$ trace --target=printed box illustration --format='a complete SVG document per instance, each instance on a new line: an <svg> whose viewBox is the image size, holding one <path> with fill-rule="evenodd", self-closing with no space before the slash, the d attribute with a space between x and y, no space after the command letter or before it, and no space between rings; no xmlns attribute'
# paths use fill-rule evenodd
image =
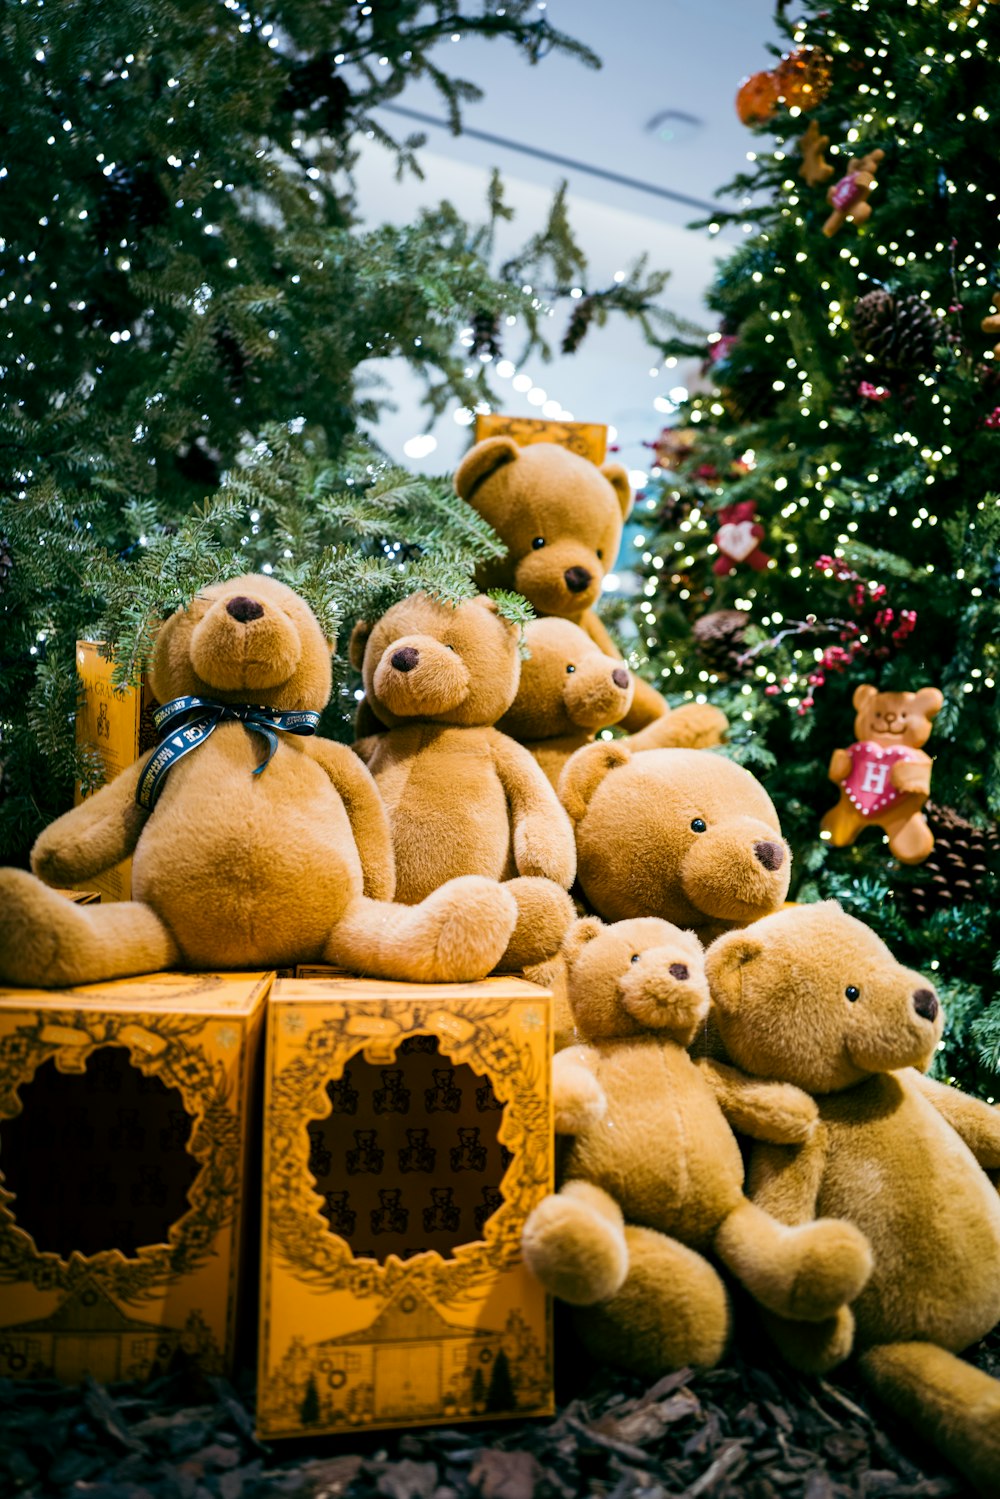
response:
<svg viewBox="0 0 1000 1499"><path fill-rule="evenodd" d="M563 446L598 465L604 464L607 452L607 428L605 424L575 422L516 416L499 413L480 413L476 418L474 439L477 443L489 437L508 436L522 447L542 441Z"/></svg>
<svg viewBox="0 0 1000 1499"><path fill-rule="evenodd" d="M96 751L102 762L106 780L112 780L157 742L152 716L157 704L145 679L140 687L116 688L113 684L114 663L102 657L100 643L78 640L76 648L77 675L80 691L76 720L76 743ZM104 901L125 901L131 899L131 859L125 861L83 883L83 887L98 891ZM77 782L74 799L77 806L84 799L81 786Z"/></svg>
<svg viewBox="0 0 1000 1499"><path fill-rule="evenodd" d="M549 993L517 978L466 984L421 985L334 977L280 980L269 1005L264 1131L261 1297L257 1426L261 1437L552 1413L550 1310L543 1292L520 1261L520 1234L527 1213L553 1185L550 1082L551 1026Z"/></svg>
<svg viewBox="0 0 1000 1499"><path fill-rule="evenodd" d="M188 1360L216 1373L232 1364L247 1208L256 1206L256 1160L251 1158L265 1001L274 975L169 973L51 992L0 988L0 1377L49 1377L75 1383L89 1373L99 1381L146 1379Z"/></svg>

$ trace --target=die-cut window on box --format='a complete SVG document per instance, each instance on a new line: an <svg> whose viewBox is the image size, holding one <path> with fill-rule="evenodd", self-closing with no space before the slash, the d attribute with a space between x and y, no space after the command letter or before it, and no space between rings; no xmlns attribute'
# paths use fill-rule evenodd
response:
<svg viewBox="0 0 1000 1499"><path fill-rule="evenodd" d="M326 1084L331 1114L308 1122L310 1172L330 1230L349 1244L356 1258L385 1263L390 1254L406 1260L431 1249L447 1260L458 1246L483 1240L486 1223L503 1203L500 1183L512 1157L497 1135L504 1113L489 1080L466 1063L455 1065L430 1034L403 1038L391 1064L373 1064L359 1054L351 1058L340 1077Z"/></svg>
<svg viewBox="0 0 1000 1499"><path fill-rule="evenodd" d="M189 1152L193 1118L186 1110L179 1090L133 1066L123 1046L104 1046L90 1053L83 1073L61 1072L50 1057L19 1090L21 1112L0 1122L0 1171L7 1210L41 1254L93 1256L112 1249L131 1259L144 1246L166 1244L170 1228L189 1210L188 1192L202 1167Z"/></svg>

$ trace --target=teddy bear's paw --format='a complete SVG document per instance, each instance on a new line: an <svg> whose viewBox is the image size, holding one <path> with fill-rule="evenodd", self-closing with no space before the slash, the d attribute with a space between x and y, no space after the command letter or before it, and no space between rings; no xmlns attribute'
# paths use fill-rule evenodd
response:
<svg viewBox="0 0 1000 1499"><path fill-rule="evenodd" d="M822 1375L846 1360L852 1352L855 1332L854 1314L848 1306L842 1306L833 1317L820 1322L799 1322L779 1317L760 1309L761 1320L768 1335L785 1361L797 1371L814 1375Z"/></svg>
<svg viewBox="0 0 1000 1499"><path fill-rule="evenodd" d="M607 1096L594 1075L587 1067L577 1064L560 1065L561 1058L569 1053L561 1053L554 1059L552 1076L555 1131L561 1134L580 1134L602 1121L607 1111Z"/></svg>
<svg viewBox="0 0 1000 1499"><path fill-rule="evenodd" d="M839 1219L822 1219L788 1231L794 1238L790 1246L793 1264L786 1313L779 1307L772 1308L795 1319L818 1322L835 1315L839 1308L855 1300L869 1279L873 1264L871 1250L866 1238L851 1224Z"/></svg>
<svg viewBox="0 0 1000 1499"><path fill-rule="evenodd" d="M498 966L505 972L517 971L552 958L559 952L566 933L576 916L572 900L567 891L549 879L530 877L519 877L506 882L503 888L513 896L517 906L517 922Z"/></svg>
<svg viewBox="0 0 1000 1499"><path fill-rule="evenodd" d="M436 980L474 980L484 977L496 966L507 947L518 918L517 903L504 887L480 876L464 876L449 881L424 900L419 908L426 920L428 932L433 934L433 963Z"/></svg>
<svg viewBox="0 0 1000 1499"><path fill-rule="evenodd" d="M588 1306L608 1300L618 1292L626 1278L629 1261L621 1213L612 1199L598 1187L584 1182L570 1182L559 1193L545 1197L529 1215L522 1233L522 1250L527 1266L549 1293L570 1304Z"/></svg>
<svg viewBox="0 0 1000 1499"><path fill-rule="evenodd" d="M566 818L553 810L552 815L534 815L523 818L514 826L513 841L514 861L519 874L524 876L549 879L567 890L576 877L576 849L571 828Z"/></svg>
<svg viewBox="0 0 1000 1499"><path fill-rule="evenodd" d="M661 748L682 748L693 749L713 747L723 742L729 728L728 720L722 711L710 704L691 703L682 705L657 719L628 740L629 746L633 751Z"/></svg>
<svg viewBox="0 0 1000 1499"><path fill-rule="evenodd" d="M2 869L0 873L0 981L19 986L42 986L61 983L60 942L64 921L68 927L75 912L71 904L62 896L51 890L27 872L17 869Z"/></svg>

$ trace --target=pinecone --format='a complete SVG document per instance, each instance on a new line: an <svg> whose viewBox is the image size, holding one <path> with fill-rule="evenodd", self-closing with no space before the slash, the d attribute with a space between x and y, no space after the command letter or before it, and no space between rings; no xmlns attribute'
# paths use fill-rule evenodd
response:
<svg viewBox="0 0 1000 1499"><path fill-rule="evenodd" d="M14 560L10 538L0 534L0 593L2 593L14 568Z"/></svg>
<svg viewBox="0 0 1000 1499"><path fill-rule="evenodd" d="M472 352L478 355L486 354L494 358L500 357L502 352L499 337L500 320L498 315L490 312L481 312L474 315L471 324L473 339Z"/></svg>
<svg viewBox="0 0 1000 1499"><path fill-rule="evenodd" d="M852 323L855 344L862 354L871 356L877 368L888 370L922 369L933 365L935 346L946 338L946 331L942 322L919 296L895 297L884 288L876 288L859 299L855 304Z"/></svg>
<svg viewBox="0 0 1000 1499"><path fill-rule="evenodd" d="M750 615L741 609L716 610L702 616L693 624L692 635L697 644L706 668L724 680L734 675L740 675L743 669L739 664L739 658L746 649L746 628L750 620Z"/></svg>
<svg viewBox="0 0 1000 1499"><path fill-rule="evenodd" d="M922 865L920 882L907 891L914 913L925 919L938 910L960 905L980 894L981 882L991 868L996 869L1000 863L1000 829L995 825L985 829L969 822L952 808L928 801L923 810L935 840L934 848Z"/></svg>
<svg viewBox="0 0 1000 1499"><path fill-rule="evenodd" d="M582 342L597 312L597 299L592 295L576 301L561 344L561 352L565 354L575 353Z"/></svg>

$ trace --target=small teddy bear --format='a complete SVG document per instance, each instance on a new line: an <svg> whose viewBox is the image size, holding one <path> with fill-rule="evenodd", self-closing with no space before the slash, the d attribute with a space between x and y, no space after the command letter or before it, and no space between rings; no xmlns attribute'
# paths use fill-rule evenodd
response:
<svg viewBox="0 0 1000 1499"><path fill-rule="evenodd" d="M759 545L765 534L765 529L756 518L756 502L751 500L736 503L719 509L717 517L720 523L713 539L719 554L713 564L713 572L721 576L728 575L738 565L744 563L756 571L764 570L771 559Z"/></svg>
<svg viewBox="0 0 1000 1499"><path fill-rule="evenodd" d="M872 210L868 201L869 195L876 185L875 174L886 153L881 149L876 149L859 158L850 158L847 174L828 189L827 199L834 210L823 225L823 234L830 238L848 221L860 226L870 218Z"/></svg>
<svg viewBox="0 0 1000 1499"><path fill-rule="evenodd" d="M608 920L653 915L694 931L705 943L731 927L744 925L780 907L788 892L791 854L781 834L776 811L762 786L749 772L717 752L676 748L632 752L627 741L600 741L578 751L566 764L560 782L560 798L575 826L579 880L591 908Z"/></svg>
<svg viewBox="0 0 1000 1499"><path fill-rule="evenodd" d="M460 880L412 908L393 904L393 850L385 811L370 775L345 746L310 736L331 691L330 645L305 601L272 577L250 575L207 587L159 628L150 677L165 728L160 745L41 833L31 855L36 876L14 869L0 871L0 982L58 988L176 967L251 969L324 962L376 977L432 981L484 977L501 957L517 916L508 894L484 878ZM71 886L133 857L133 902L76 906L46 885Z"/></svg>
<svg viewBox="0 0 1000 1499"><path fill-rule="evenodd" d="M565 619L549 617L529 621L523 633L529 657L522 662L517 697L496 726L529 750L555 788L563 768L573 752L592 741L597 730L620 723L628 714L636 680L622 663L607 655L580 627ZM627 741L633 750L671 746L706 747L719 743L728 725L724 713L709 704L689 703L668 711Z"/></svg>
<svg viewBox="0 0 1000 1499"><path fill-rule="evenodd" d="M921 810L930 792L930 776L933 760L921 749L931 733L932 721L944 704L940 690L928 686L916 692L879 692L870 684L861 684L853 694L855 742L848 748L833 751L828 778L841 788L839 801L823 817L820 830L836 847L851 845L866 826L880 826L888 835L890 852L905 865L924 862L933 848L935 841Z"/></svg>
<svg viewBox="0 0 1000 1499"><path fill-rule="evenodd" d="M604 577L613 569L620 545L623 524L632 509L632 494L626 470L617 463L595 464L559 444L542 442L521 447L509 436L495 436L475 444L461 462L454 477L455 491L486 520L508 549L504 559L483 564L476 574L480 588L508 588L524 594L538 615L565 618L582 627L604 653L619 661L619 653L593 608L601 594ZM668 711L664 698L644 680L635 678L632 704L621 726L631 733Z"/></svg>
<svg viewBox="0 0 1000 1499"><path fill-rule="evenodd" d="M387 807L395 852L398 901L417 904L454 876L475 875L502 882L517 903L518 922L500 964L506 971L541 962L557 953L574 911L568 892L576 867L572 830L551 786L529 752L494 726L516 697L520 670L518 627L501 617L493 600L482 596L454 607L417 593L393 606L374 625L359 621L351 640L352 661L362 672L367 703L385 730L359 740L353 748L371 771Z"/></svg>
<svg viewBox="0 0 1000 1499"><path fill-rule="evenodd" d="M787 1224L806 1225L818 1213L853 1223L871 1243L872 1276L856 1301L825 1324L768 1318L770 1331L787 1357L800 1368L820 1373L849 1354L853 1334L861 1374L877 1394L935 1444L986 1496L1000 1494L1000 1382L954 1356L984 1337L1000 1320L1000 1195L987 1173L1000 1169L1000 1109L924 1077L942 1033L943 1015L936 992L925 977L902 966L874 932L830 901L790 907L713 943L706 960L713 1012L729 1057L745 1073L767 1081L791 1083L811 1093L819 1106L819 1128L796 1146L753 1145L747 1188L754 1202Z"/></svg>
<svg viewBox="0 0 1000 1499"><path fill-rule="evenodd" d="M815 1126L814 1104L796 1088L753 1083L725 1064L691 1058L687 1049L705 1018L709 1001L702 948L694 936L658 919L627 920L608 927L593 917L575 923L565 942L570 998L581 1044L559 1053L552 1065L556 1131L566 1137L562 1173L564 1185L530 1213L521 1238L526 1263L550 1292L587 1311L576 1319L590 1352L652 1378L687 1363L710 1367L723 1352L730 1322L727 1292L707 1254L719 1259L759 1302L779 1316L825 1321L859 1293L871 1268L863 1235L834 1220L789 1230L745 1199L741 1153L730 1126L767 1140L807 1142Z"/></svg>

